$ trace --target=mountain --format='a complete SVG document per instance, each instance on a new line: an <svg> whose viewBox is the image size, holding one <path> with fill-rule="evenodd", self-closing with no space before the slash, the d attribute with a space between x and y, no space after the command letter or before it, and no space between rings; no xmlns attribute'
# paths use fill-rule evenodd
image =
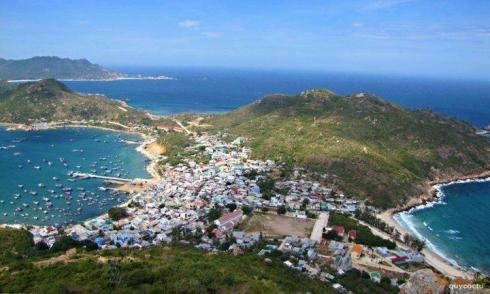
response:
<svg viewBox="0 0 490 294"><path fill-rule="evenodd" d="M35 82L29 82L18 85L15 89L0 91L0 122L9 123L29 123L35 121L64 121L68 120L77 121L84 120L107 121L113 121L128 124L146 123L150 119L145 112L131 108L123 102L109 99L101 95L90 95L75 93L70 90L63 84L53 79L48 79Z"/></svg>
<svg viewBox="0 0 490 294"><path fill-rule="evenodd" d="M490 168L490 148L489 141L483 137L475 134L475 129L467 123L439 115L428 110L409 111L399 106L371 95L359 94L348 96L337 95L327 90L309 90L295 96L271 95L227 114L211 116L206 122L214 126L210 130L229 133L234 137L241 136L246 137L254 155L261 158L270 158L306 168L325 182L348 194L370 200L376 205L385 208L406 202L409 197L420 194L424 189L428 180L437 179L465 174Z"/></svg>
<svg viewBox="0 0 490 294"><path fill-rule="evenodd" d="M12 60L0 59L0 79L9 80L38 79L46 79L50 78L61 79L105 80L125 77L126 75L112 71L92 63L85 59L74 60L74 59L45 56L41 57L33 57L28 59L18 60Z"/></svg>

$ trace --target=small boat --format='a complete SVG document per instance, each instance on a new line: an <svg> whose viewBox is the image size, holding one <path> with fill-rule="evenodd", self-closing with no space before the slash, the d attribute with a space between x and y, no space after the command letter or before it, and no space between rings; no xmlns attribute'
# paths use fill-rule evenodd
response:
<svg viewBox="0 0 490 294"><path fill-rule="evenodd" d="M39 166L34 166L34 169L39 170L40 170L41 167Z"/></svg>
<svg viewBox="0 0 490 294"><path fill-rule="evenodd" d="M54 176L54 177L51 178L55 181L58 181L59 179L59 178Z"/></svg>
<svg viewBox="0 0 490 294"><path fill-rule="evenodd" d="M40 184L39 182L38 187L43 188L45 187L45 184L41 183Z"/></svg>

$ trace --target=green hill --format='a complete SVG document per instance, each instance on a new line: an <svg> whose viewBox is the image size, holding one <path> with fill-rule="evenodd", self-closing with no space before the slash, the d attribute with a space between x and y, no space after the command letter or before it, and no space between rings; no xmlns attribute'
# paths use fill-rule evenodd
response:
<svg viewBox="0 0 490 294"><path fill-rule="evenodd" d="M318 175L326 182L334 185L340 190L351 195L369 199L380 207L390 207L403 202L409 197L421 193L425 180L454 175L460 175L490 167L490 146L488 140L475 134L474 128L466 123L439 115L428 110L408 111L399 106L370 95L360 94L349 96L340 96L326 90L314 90L304 92L296 96L273 95L224 115L214 115L206 122L213 125L212 130L226 132L234 136L243 136L248 138L254 155L261 158L269 158L304 167Z"/></svg>
<svg viewBox="0 0 490 294"><path fill-rule="evenodd" d="M120 249L97 251L89 251L79 248L75 254L35 249L30 233L24 230L0 229L0 292L5 293L171 293L315 293L330 293L334 292L328 283L308 278L306 274L301 274L284 266L279 258L272 257L269 263L255 253L247 253L236 256L226 252L208 253L186 246L179 245L167 247L157 246L140 250L136 249ZM355 281L366 287L377 287L356 277Z"/></svg>
<svg viewBox="0 0 490 294"><path fill-rule="evenodd" d="M0 122L9 123L30 123L36 121L64 121L68 120L77 121L85 120L106 121L113 121L126 124L132 124L148 122L149 118L145 112L131 108L121 101L111 100L104 96L100 95L87 95L73 92L67 88L64 84L52 79L31 82L20 84L16 88L0 91Z"/></svg>
<svg viewBox="0 0 490 294"><path fill-rule="evenodd" d="M51 56L42 56L19 60L14 60L0 59L0 79L10 80L31 79L46 79L50 78L61 79L76 79L97 80L114 79L126 76L125 75L107 69L92 63L85 59L77 59L62 58Z"/></svg>

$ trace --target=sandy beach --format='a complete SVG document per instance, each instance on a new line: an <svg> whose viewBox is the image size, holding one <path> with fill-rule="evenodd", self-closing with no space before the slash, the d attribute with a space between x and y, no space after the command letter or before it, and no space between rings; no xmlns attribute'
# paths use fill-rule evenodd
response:
<svg viewBox="0 0 490 294"><path fill-rule="evenodd" d="M441 273L452 278L461 277L465 279L473 279L473 274L457 267L447 261L436 253L431 250L427 248L422 249L422 253L425 257L425 262L434 268ZM402 236L406 234L412 234L402 226L393 218L393 214L397 212L393 209L391 209L377 215L378 218L382 220L389 225L395 228Z"/></svg>

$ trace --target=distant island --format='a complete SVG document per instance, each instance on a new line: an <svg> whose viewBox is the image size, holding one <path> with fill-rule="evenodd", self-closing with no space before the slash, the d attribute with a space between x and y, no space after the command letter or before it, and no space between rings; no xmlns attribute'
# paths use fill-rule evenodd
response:
<svg viewBox="0 0 490 294"><path fill-rule="evenodd" d="M0 58L0 80L19 81L47 79L72 80L107 80L130 79L172 79L166 76L146 77L139 75L130 75L114 71L93 63L86 59L78 59L62 58L54 56L39 56L20 60L10 60Z"/></svg>

